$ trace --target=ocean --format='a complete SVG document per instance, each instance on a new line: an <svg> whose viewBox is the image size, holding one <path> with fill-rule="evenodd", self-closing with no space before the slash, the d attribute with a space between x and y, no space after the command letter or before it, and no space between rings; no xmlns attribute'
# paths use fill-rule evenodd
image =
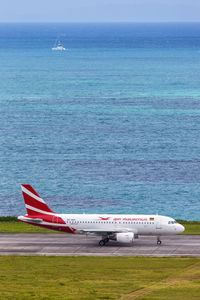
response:
<svg viewBox="0 0 200 300"><path fill-rule="evenodd" d="M200 23L139 24L135 23L106 24L6 24L0 23L0 30L0 202L0 215L21 215L26 213L20 187L20 183L31 184L52 209L60 213L94 213L161 214L180 219L200 220L200 36ZM51 50L58 37L67 51L60 52Z"/></svg>

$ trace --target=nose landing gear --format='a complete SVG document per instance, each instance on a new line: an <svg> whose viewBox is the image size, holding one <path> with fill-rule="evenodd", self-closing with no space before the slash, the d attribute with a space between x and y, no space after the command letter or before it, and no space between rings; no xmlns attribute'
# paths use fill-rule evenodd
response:
<svg viewBox="0 0 200 300"><path fill-rule="evenodd" d="M160 237L157 237L157 245L161 245L162 241L161 242Z"/></svg>

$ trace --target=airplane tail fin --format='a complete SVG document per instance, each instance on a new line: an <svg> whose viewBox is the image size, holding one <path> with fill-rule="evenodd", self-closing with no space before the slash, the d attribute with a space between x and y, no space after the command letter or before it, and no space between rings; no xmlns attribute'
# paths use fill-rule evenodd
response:
<svg viewBox="0 0 200 300"><path fill-rule="evenodd" d="M54 213L48 206L45 202L37 193L32 187L31 185L26 184L22 184L21 186L25 204L28 215L34 215L49 214Z"/></svg>

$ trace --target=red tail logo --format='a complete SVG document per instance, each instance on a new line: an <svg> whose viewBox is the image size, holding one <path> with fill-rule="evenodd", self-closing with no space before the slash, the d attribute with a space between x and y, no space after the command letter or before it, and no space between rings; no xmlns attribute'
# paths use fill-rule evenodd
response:
<svg viewBox="0 0 200 300"><path fill-rule="evenodd" d="M46 214L50 214L54 213L48 206L45 202L37 193L32 187L31 185L23 185L25 184L21 185L22 190L25 204L27 211L28 215L33 215Z"/></svg>

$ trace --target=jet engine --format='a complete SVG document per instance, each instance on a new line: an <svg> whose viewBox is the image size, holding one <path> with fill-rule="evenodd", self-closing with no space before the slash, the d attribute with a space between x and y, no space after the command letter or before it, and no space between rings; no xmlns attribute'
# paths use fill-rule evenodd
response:
<svg viewBox="0 0 200 300"><path fill-rule="evenodd" d="M128 232L126 233L116 233L116 241L120 242L121 243L132 243L134 240L134 233L132 232Z"/></svg>

